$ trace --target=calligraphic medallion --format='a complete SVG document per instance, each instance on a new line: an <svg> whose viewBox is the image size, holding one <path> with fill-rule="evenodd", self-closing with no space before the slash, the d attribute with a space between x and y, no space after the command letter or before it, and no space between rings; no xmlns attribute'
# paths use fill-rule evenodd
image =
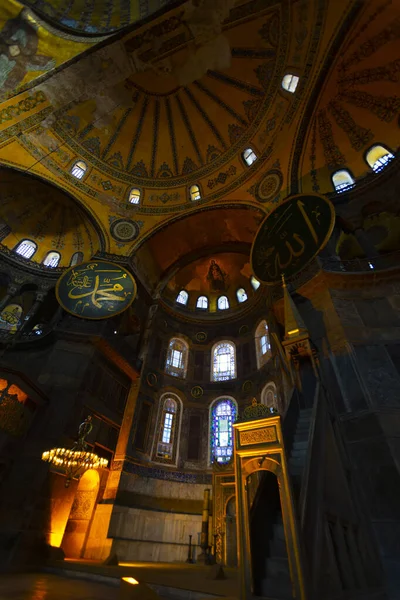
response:
<svg viewBox="0 0 400 600"><path fill-rule="evenodd" d="M83 263L72 267L65 271L58 281L56 287L57 300L66 311L78 317L89 319L105 319L120 313L130 306L136 295L137 287L133 276L124 268L114 263L99 260Z"/></svg>
<svg viewBox="0 0 400 600"><path fill-rule="evenodd" d="M280 281L282 275L289 278L305 267L318 254L328 241L333 229L335 220L335 211L331 202L324 197L316 194L302 194L289 197L264 219L256 235L251 252L251 264L255 277L264 283L272 285Z"/></svg>

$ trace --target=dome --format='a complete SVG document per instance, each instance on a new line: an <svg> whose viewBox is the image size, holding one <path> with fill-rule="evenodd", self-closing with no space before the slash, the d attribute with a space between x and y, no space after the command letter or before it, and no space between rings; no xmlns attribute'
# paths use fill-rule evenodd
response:
<svg viewBox="0 0 400 600"><path fill-rule="evenodd" d="M36 245L37 249L30 259L41 264L51 252L59 253L61 257L58 266L63 267L68 267L75 254L79 253L79 261L90 260L102 246L102 235L95 220L68 195L52 185L26 175L6 169L1 169L0 174L2 185L2 196L0 206L0 221L9 233L2 240L3 251L12 251L24 240L29 240Z"/></svg>
<svg viewBox="0 0 400 600"><path fill-rule="evenodd" d="M124 27L145 19L171 2L171 0L152 0L145 2L138 0L96 0L92 3L85 0L32 0L21 0L22 4L33 9L39 16L53 24L80 34L106 35Z"/></svg>

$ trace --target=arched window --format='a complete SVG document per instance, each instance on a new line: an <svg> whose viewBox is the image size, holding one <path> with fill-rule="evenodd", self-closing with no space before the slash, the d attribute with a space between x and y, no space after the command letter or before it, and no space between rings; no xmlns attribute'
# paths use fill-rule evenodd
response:
<svg viewBox="0 0 400 600"><path fill-rule="evenodd" d="M236 349L234 343L227 341L222 341L214 345L212 351L212 381L223 381L237 378L236 377Z"/></svg>
<svg viewBox="0 0 400 600"><path fill-rule="evenodd" d="M244 288L239 288L236 293L237 298L239 303L241 303L247 301L248 297L246 291L245 292Z"/></svg>
<svg viewBox="0 0 400 600"><path fill-rule="evenodd" d="M260 281L258 280L253 276L251 276L250 281L252 286L255 291L260 287Z"/></svg>
<svg viewBox="0 0 400 600"><path fill-rule="evenodd" d="M220 463L227 463L232 458L233 452L233 424L236 419L237 413L237 407L235 401L230 398L222 398L217 400L211 405L210 418L210 463L216 461Z"/></svg>
<svg viewBox="0 0 400 600"><path fill-rule="evenodd" d="M197 201L201 199L201 195L199 186L197 185L192 185L189 190L190 196L190 200L193 201Z"/></svg>
<svg viewBox="0 0 400 600"><path fill-rule="evenodd" d="M140 204L141 192L138 188L134 188L130 190L129 195L128 201L132 204Z"/></svg>
<svg viewBox="0 0 400 600"><path fill-rule="evenodd" d="M57 252L53 251L48 253L43 261L43 265L50 267L57 267L60 261L61 257L61 255Z"/></svg>
<svg viewBox="0 0 400 600"><path fill-rule="evenodd" d="M218 299L217 304L218 310L225 310L229 308L229 301L227 297L225 296L220 296Z"/></svg>
<svg viewBox="0 0 400 600"><path fill-rule="evenodd" d="M36 251L37 250L37 246L33 241L29 240L24 240L19 243L15 249L15 252L20 255L27 259L31 258Z"/></svg>
<svg viewBox="0 0 400 600"><path fill-rule="evenodd" d="M261 403L269 407L270 408L274 408L278 410L278 400L276 386L274 382L268 382L263 389L261 395Z"/></svg>
<svg viewBox="0 0 400 600"><path fill-rule="evenodd" d="M250 148L247 148L242 154L242 156L245 162L248 166L251 166L257 159L258 158L254 151Z"/></svg>
<svg viewBox="0 0 400 600"><path fill-rule="evenodd" d="M168 374L178 377L182 377L182 378L186 376L188 353L188 347L187 343L183 340L179 338L172 338L170 341L167 353L167 356L165 370Z"/></svg>
<svg viewBox="0 0 400 600"><path fill-rule="evenodd" d="M85 173L87 170L87 165L82 161L78 161L76 162L75 162L71 170L71 174L78 179L82 179L84 177Z"/></svg>
<svg viewBox="0 0 400 600"><path fill-rule="evenodd" d="M376 172L380 171L387 166L387 164L395 157L388 149L381 145L373 145L368 151L366 155L366 160L370 167Z"/></svg>
<svg viewBox="0 0 400 600"><path fill-rule="evenodd" d="M187 305L188 300L189 296L187 292L185 290L181 290L176 298L176 302L179 303L183 305Z"/></svg>
<svg viewBox="0 0 400 600"><path fill-rule="evenodd" d="M288 73L283 77L282 82L282 88L291 93L295 92L299 81L299 77L295 75Z"/></svg>
<svg viewBox="0 0 400 600"><path fill-rule="evenodd" d="M71 256L70 266L74 266L83 262L83 253L81 252L76 252Z"/></svg>
<svg viewBox="0 0 400 600"><path fill-rule="evenodd" d="M349 171L343 169L335 172L332 176L332 181L336 192L340 193L348 190L355 186L355 182Z"/></svg>
<svg viewBox="0 0 400 600"><path fill-rule="evenodd" d="M205 296L199 296L197 300L196 306L197 308L205 310L208 309L208 298Z"/></svg>
<svg viewBox="0 0 400 600"><path fill-rule="evenodd" d="M159 462L176 464L178 452L180 422L181 420L181 401L174 393L163 394L160 400L160 405L156 431L156 435L155 444L153 448L152 459Z"/></svg>
<svg viewBox="0 0 400 600"><path fill-rule="evenodd" d="M10 333L15 333L21 324L23 311L22 307L18 304L14 303L10 303L0 312L0 330L7 331Z"/></svg>
<svg viewBox="0 0 400 600"><path fill-rule="evenodd" d="M271 356L271 349L269 337L268 326L265 320L262 320L259 324L256 330L255 335L256 352L257 358L258 368L261 368L267 361Z"/></svg>

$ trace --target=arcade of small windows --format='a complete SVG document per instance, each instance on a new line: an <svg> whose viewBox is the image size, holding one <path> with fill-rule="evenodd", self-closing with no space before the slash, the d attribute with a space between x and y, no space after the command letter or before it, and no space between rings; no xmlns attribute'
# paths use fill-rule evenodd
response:
<svg viewBox="0 0 400 600"><path fill-rule="evenodd" d="M268 361L271 356L271 349L269 335L268 326L265 320L262 320L259 324L256 330L255 335L256 352L258 369L260 368Z"/></svg>
<svg viewBox="0 0 400 600"><path fill-rule="evenodd" d="M53 251L47 254L43 261L43 265L53 268L57 267L61 259L61 255L57 252Z"/></svg>
<svg viewBox="0 0 400 600"><path fill-rule="evenodd" d="M257 159L258 158L255 152L251 148L247 148L242 154L243 159L247 165L247 166L251 166Z"/></svg>
<svg viewBox="0 0 400 600"><path fill-rule="evenodd" d="M215 460L219 463L226 463L231 460L233 453L233 424L236 419L237 413L237 407L235 401L229 398L218 399L212 404L210 412L210 461L211 465Z"/></svg>
<svg viewBox="0 0 400 600"><path fill-rule="evenodd" d="M378 172L385 168L390 161L394 159L394 155L386 148L380 144L376 144L370 148L366 154L366 160L368 164L373 170L374 172Z"/></svg>
<svg viewBox="0 0 400 600"><path fill-rule="evenodd" d="M188 344L183 340L179 338L171 338L168 348L165 369L166 373L173 376L184 378L186 375L188 355Z"/></svg>
<svg viewBox="0 0 400 600"><path fill-rule="evenodd" d="M342 169L335 172L332 176L332 181L336 192L341 193L350 189L355 186L355 181L348 170Z"/></svg>
<svg viewBox="0 0 400 600"><path fill-rule="evenodd" d="M81 161L76 161L78 162L75 162L71 170L71 174L76 178L81 180L84 176L87 170L87 166L85 162Z"/></svg>
<svg viewBox="0 0 400 600"><path fill-rule="evenodd" d="M74 266L83 262L83 253L81 252L75 252L72 256L70 262L70 266Z"/></svg>
<svg viewBox="0 0 400 600"><path fill-rule="evenodd" d="M178 303L186 306L188 302L189 295L188 294L185 290L181 290L178 295L176 299L177 304Z"/></svg>
<svg viewBox="0 0 400 600"><path fill-rule="evenodd" d="M199 186L197 185L192 185L189 190L190 198L191 201L197 201L201 199L201 195Z"/></svg>
<svg viewBox="0 0 400 600"><path fill-rule="evenodd" d="M208 308L208 298L205 296L199 296L196 303L196 308L204 310L207 310Z"/></svg>
<svg viewBox="0 0 400 600"><path fill-rule="evenodd" d="M141 196L141 192L138 188L134 188L130 190L128 200L130 204L136 204L136 205L140 203Z"/></svg>
<svg viewBox="0 0 400 600"><path fill-rule="evenodd" d="M291 93L295 93L299 81L299 77L295 75L288 73L283 77L282 82L282 88Z"/></svg>
<svg viewBox="0 0 400 600"><path fill-rule="evenodd" d="M218 310L227 310L229 307L229 301L227 297L225 296L221 296L218 298L217 305Z"/></svg>
<svg viewBox="0 0 400 600"><path fill-rule="evenodd" d="M212 366L211 381L224 381L234 379L236 378L236 349L234 343L227 341L219 342L213 346L212 353Z"/></svg>
<svg viewBox="0 0 400 600"><path fill-rule="evenodd" d="M245 288L239 288L236 292L237 299L239 303L243 303L243 302L247 301L248 297L246 291L243 289Z"/></svg>
<svg viewBox="0 0 400 600"><path fill-rule="evenodd" d="M15 249L15 252L21 256L25 258L29 259L33 256L37 249L37 246L33 241L29 240L24 240L19 243Z"/></svg>

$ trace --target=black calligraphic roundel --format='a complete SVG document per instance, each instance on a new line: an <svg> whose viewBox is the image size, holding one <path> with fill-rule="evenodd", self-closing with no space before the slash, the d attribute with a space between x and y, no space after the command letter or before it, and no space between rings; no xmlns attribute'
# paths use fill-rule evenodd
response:
<svg viewBox="0 0 400 600"><path fill-rule="evenodd" d="M69 268L59 279L56 286L56 295L59 303L64 309L75 316L87 319L102 319L109 318L124 311L132 302L136 295L137 287L134 278L128 271L116 264L100 260L83 263Z"/></svg>
<svg viewBox="0 0 400 600"><path fill-rule="evenodd" d="M312 194L290 196L264 219L256 235L251 252L251 264L255 277L266 284L274 284L280 281L283 274L288 279L304 268L321 250L329 240L335 221L335 212L332 203L323 196Z"/></svg>

